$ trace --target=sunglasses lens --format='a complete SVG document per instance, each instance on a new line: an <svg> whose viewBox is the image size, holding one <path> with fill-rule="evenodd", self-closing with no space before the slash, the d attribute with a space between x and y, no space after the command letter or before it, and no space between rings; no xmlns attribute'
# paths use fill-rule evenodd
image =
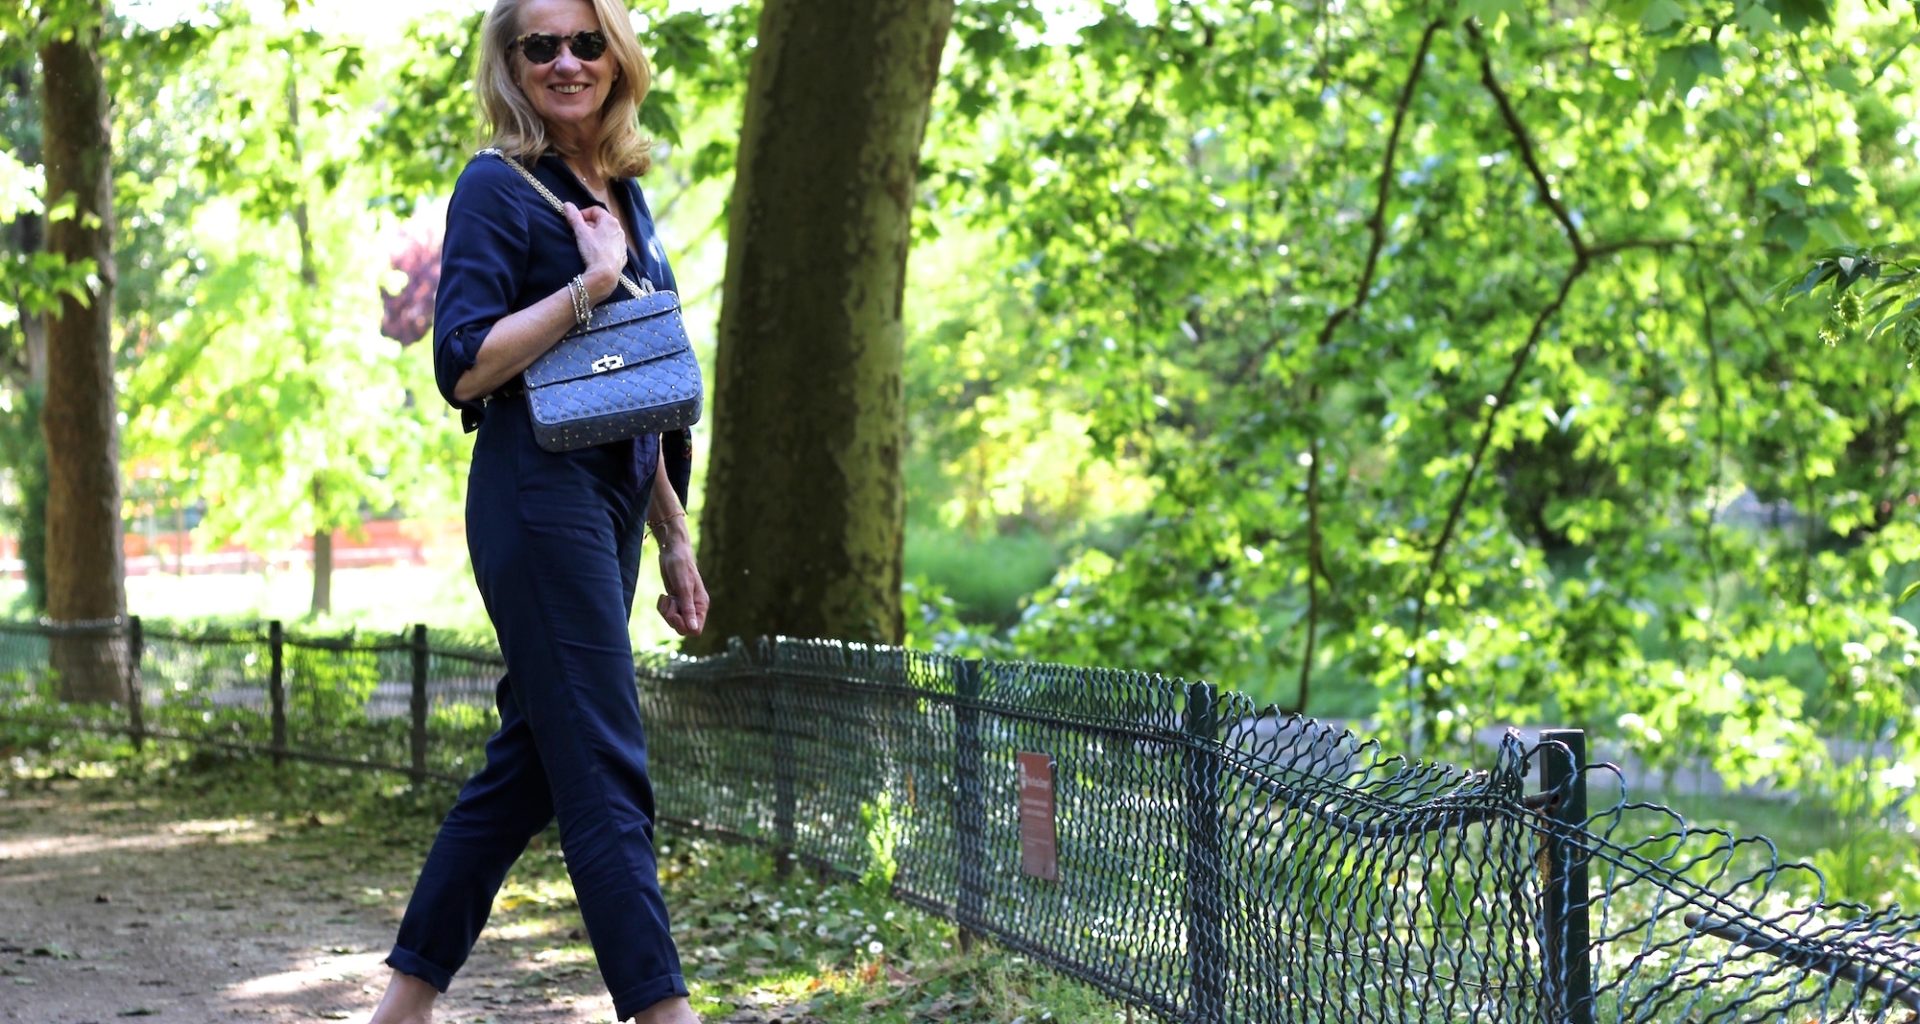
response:
<svg viewBox="0 0 1920 1024"><path fill-rule="evenodd" d="M571 40L571 50L575 57L582 61L591 61L599 59L605 51L607 45L605 36L600 31L583 31L575 35Z"/></svg>
<svg viewBox="0 0 1920 1024"><path fill-rule="evenodd" d="M521 38L521 51L524 57L533 64L544 64L554 61L558 56L562 38L549 34L530 34Z"/></svg>

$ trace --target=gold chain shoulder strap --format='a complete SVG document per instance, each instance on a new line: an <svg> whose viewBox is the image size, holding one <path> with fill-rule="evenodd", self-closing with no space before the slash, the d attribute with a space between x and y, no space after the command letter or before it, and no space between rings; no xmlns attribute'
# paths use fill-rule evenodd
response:
<svg viewBox="0 0 1920 1024"><path fill-rule="evenodd" d="M564 205L551 191L522 165L496 148L489 148L478 151L477 156L491 155L499 158L514 170L536 190L565 219ZM654 290L649 280L648 286L644 291L622 272L619 279L632 295L637 298Z"/></svg>

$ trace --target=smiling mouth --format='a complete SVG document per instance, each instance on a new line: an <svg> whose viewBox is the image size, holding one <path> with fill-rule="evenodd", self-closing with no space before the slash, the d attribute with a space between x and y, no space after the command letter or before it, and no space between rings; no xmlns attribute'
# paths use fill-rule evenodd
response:
<svg viewBox="0 0 1920 1024"><path fill-rule="evenodd" d="M560 85L552 87L555 91L568 95L579 93L587 88L585 84L576 83L572 84Z"/></svg>

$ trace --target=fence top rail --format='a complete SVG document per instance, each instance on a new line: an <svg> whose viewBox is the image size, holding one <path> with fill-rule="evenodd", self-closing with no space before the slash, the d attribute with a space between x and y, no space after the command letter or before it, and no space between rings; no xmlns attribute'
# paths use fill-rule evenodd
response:
<svg viewBox="0 0 1920 1024"><path fill-rule="evenodd" d="M128 621L125 617L112 617L81 620L54 620L49 618L27 621L0 621L0 632L15 635L35 635L48 637L65 636L89 636L116 635L125 631Z"/></svg>

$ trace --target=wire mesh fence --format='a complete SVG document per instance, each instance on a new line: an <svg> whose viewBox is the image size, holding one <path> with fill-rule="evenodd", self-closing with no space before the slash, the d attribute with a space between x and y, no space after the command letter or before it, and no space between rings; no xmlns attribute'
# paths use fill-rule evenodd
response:
<svg viewBox="0 0 1920 1024"><path fill-rule="evenodd" d="M897 897L955 920L965 936L988 936L1165 1020L1214 1024L1308 1021L1478 1022L1913 1021L1920 1006L1920 917L1828 900L1818 872L1782 859L1769 842L1691 826L1669 807L1632 801L1612 765L1587 765L1581 733L1548 732L1531 748L1511 733L1485 769L1412 761L1325 723L1258 710L1241 696L1138 672L963 660L920 652L822 642L760 640L703 660L642 654L635 667L661 811L669 821L766 844L782 861L887 881ZM503 665L494 651L434 645L423 628L386 636L305 637L279 627L201 632L129 622L0 625L0 717L18 725L124 733L455 781L478 766ZM96 699L115 682L140 701Z"/></svg>

